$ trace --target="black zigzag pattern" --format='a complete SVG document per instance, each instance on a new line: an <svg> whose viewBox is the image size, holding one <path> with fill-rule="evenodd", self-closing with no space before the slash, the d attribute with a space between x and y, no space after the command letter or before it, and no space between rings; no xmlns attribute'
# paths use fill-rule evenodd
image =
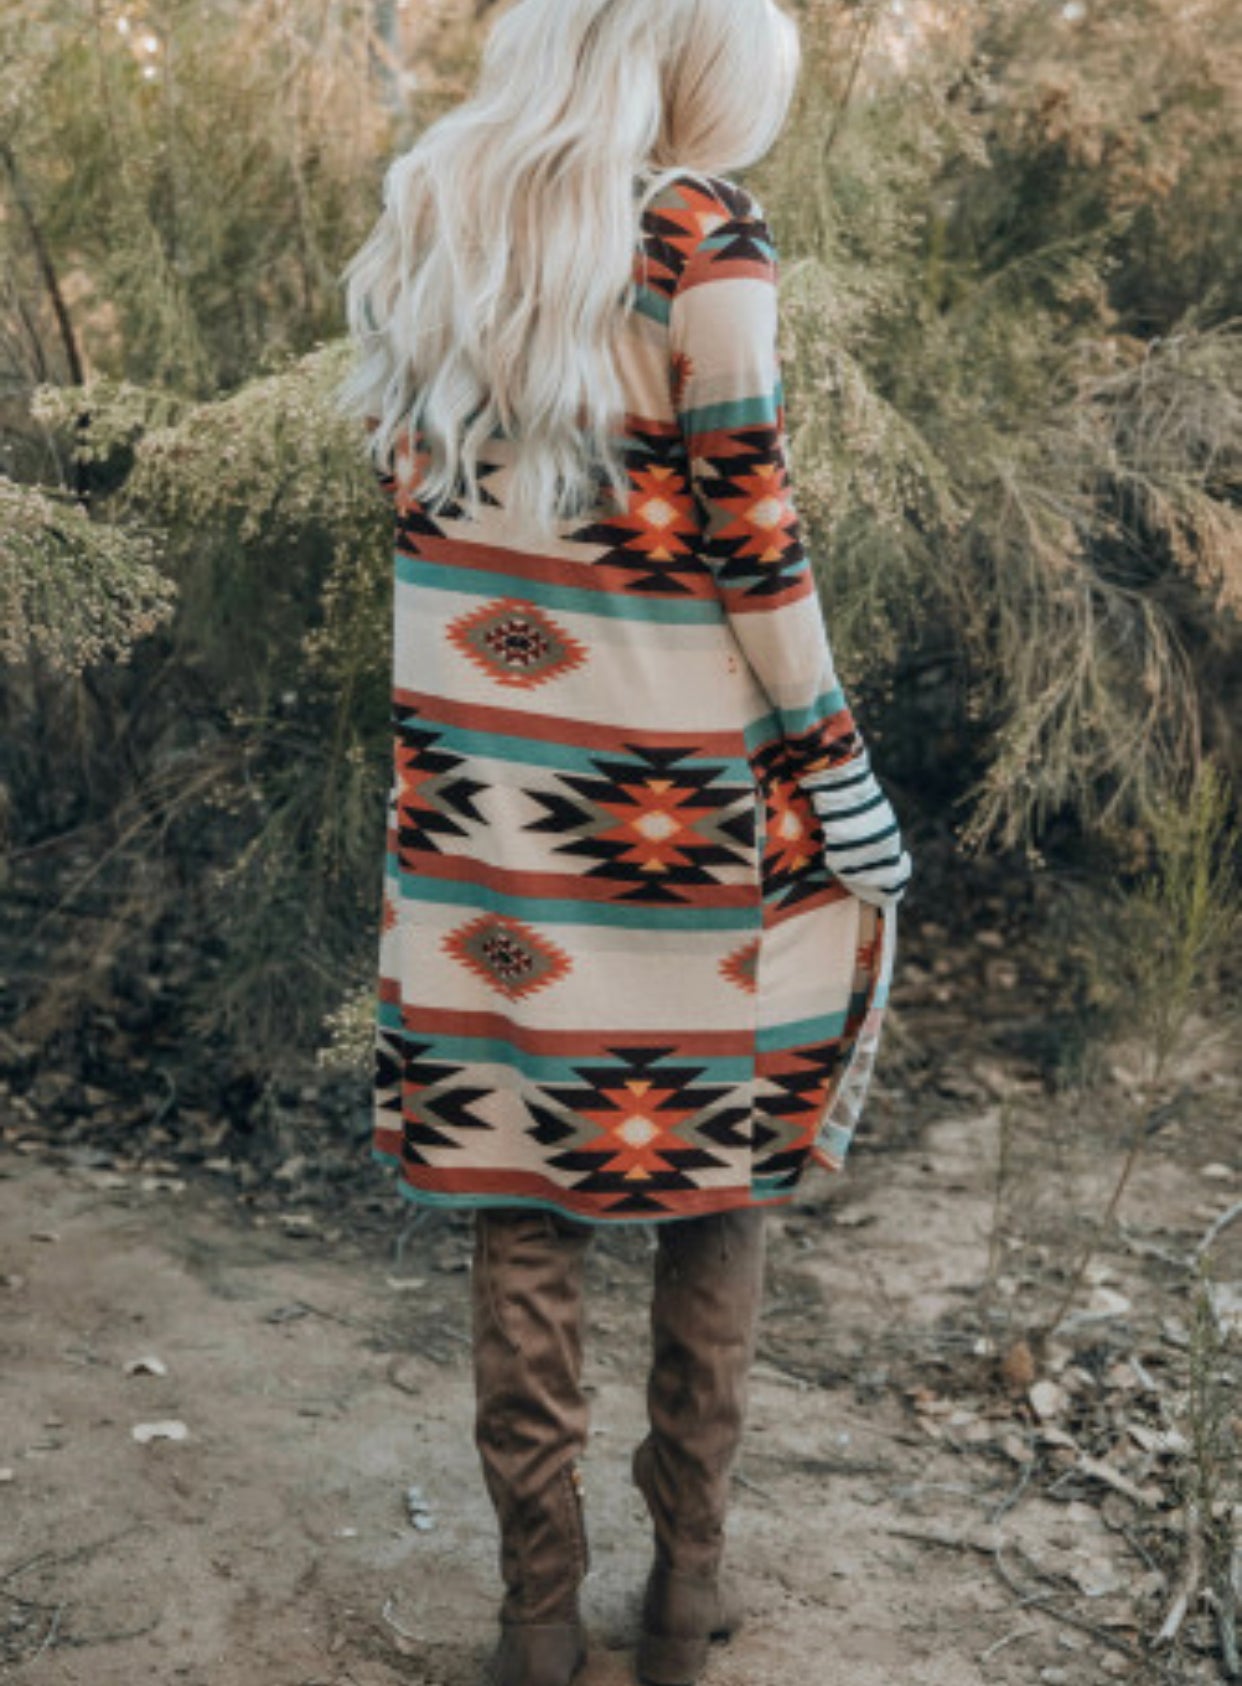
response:
<svg viewBox="0 0 1242 1686"><path fill-rule="evenodd" d="M737 768L697 757L692 749L634 745L632 758L591 757L596 774L558 773L559 791L531 789L525 793L545 810L543 818L527 823L526 830L563 837L555 852L586 862L584 877L605 879L619 886L618 900L654 904L685 903L694 887L728 882L723 869L753 867L756 842L756 806L754 784L749 775L740 783ZM661 822L656 841L649 840L641 826L653 816Z"/></svg>
<svg viewBox="0 0 1242 1686"><path fill-rule="evenodd" d="M486 818L473 800L488 785L455 770L468 764L466 758L437 746L442 735L422 724L416 713L394 704L392 717L397 771L398 813L397 823L399 855L403 858L414 851L443 853L442 840L468 836L469 823L482 824Z"/></svg>
<svg viewBox="0 0 1242 1686"><path fill-rule="evenodd" d="M711 570L701 553L701 524L697 509L689 521L676 521L667 537L671 555L652 556L651 551L661 534L653 535L651 524L643 518L644 499L660 497L660 478L665 480L669 494L683 499L691 499L684 441L678 436L642 430L631 424L622 453L630 483L629 509L579 527L567 535L569 539L604 547L592 565L606 565L630 577L619 580L622 591L670 596L696 595L693 583L711 575ZM615 510L616 498L601 478L599 485L600 505Z"/></svg>
<svg viewBox="0 0 1242 1686"><path fill-rule="evenodd" d="M787 465L780 434L774 425L730 430L727 446L700 458L695 487L708 509L703 537L703 547L721 590L754 599L778 595L793 586L808 562L799 522L763 533L762 549L754 527L747 523L747 513L773 500L787 506L791 495ZM780 551L776 558L764 554L769 548Z"/></svg>
<svg viewBox="0 0 1242 1686"><path fill-rule="evenodd" d="M549 1165L572 1178L571 1188L597 1196L615 1196L608 1209L616 1213L656 1213L668 1210L668 1194L698 1188L695 1173L727 1163L710 1150L709 1122L718 1133L741 1126L749 1111L743 1106L727 1108L728 1126L712 1108L729 1099L734 1084L702 1082L703 1066L677 1060L675 1045L611 1048L612 1061L574 1065L577 1083L545 1083L537 1086L554 1105L596 1120L601 1131L595 1145L579 1145L549 1155ZM608 1139L609 1117L622 1124L632 1109L627 1104L636 1093L649 1097L649 1116L677 1127L677 1145L663 1140L641 1179L636 1178L622 1141ZM553 1114L539 1114L538 1101L526 1101L539 1125L546 1128ZM709 1117L700 1121L693 1114L709 1110Z"/></svg>

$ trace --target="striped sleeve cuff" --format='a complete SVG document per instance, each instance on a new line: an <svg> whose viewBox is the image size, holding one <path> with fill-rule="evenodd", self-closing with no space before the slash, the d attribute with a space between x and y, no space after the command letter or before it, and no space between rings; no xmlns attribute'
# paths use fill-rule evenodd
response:
<svg viewBox="0 0 1242 1686"><path fill-rule="evenodd" d="M857 755L830 769L804 775L801 782L820 821L824 839L824 856L831 871L862 899L886 905L899 901L911 877L912 861L903 845L898 818L872 771L865 746Z"/></svg>

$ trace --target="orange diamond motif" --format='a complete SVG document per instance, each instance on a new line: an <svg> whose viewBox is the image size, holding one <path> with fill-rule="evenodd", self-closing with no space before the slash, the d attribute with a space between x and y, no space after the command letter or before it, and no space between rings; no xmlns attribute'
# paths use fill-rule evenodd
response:
<svg viewBox="0 0 1242 1686"><path fill-rule="evenodd" d="M609 1153L606 1169L631 1181L643 1181L668 1166L661 1155L670 1148L680 1148L686 1144L676 1133L677 1125L692 1117L695 1106L671 1107L669 1101L675 1091L648 1077L633 1077L609 1092L610 1110L583 1111L604 1132L604 1139L592 1145Z"/></svg>
<svg viewBox="0 0 1242 1686"><path fill-rule="evenodd" d="M720 503L730 511L731 519L720 527L717 534L718 539L739 541L737 554L765 563L779 563L784 558L797 524L797 517L790 498L786 471L781 463L760 464L749 473L735 475L730 494L721 498Z"/></svg>
<svg viewBox="0 0 1242 1686"><path fill-rule="evenodd" d="M670 561L689 554L700 532L693 496L683 476L673 468L654 464L633 474L628 520L633 523L634 532L625 540L629 549L643 554L655 561Z"/></svg>

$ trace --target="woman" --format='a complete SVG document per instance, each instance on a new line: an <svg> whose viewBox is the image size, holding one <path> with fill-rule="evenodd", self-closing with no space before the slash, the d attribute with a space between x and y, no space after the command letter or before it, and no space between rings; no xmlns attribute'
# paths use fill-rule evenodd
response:
<svg viewBox="0 0 1242 1686"><path fill-rule="evenodd" d="M811 1163L839 1169L868 1086L910 860L838 681L790 490L777 340L777 255L759 202L728 175L766 153L785 121L800 61L796 24L771 0L516 0L491 30L475 95L430 127L386 173L382 216L345 273L356 358L340 402L369 428L369 452L396 516L393 760L379 964L373 1152L413 1201L474 1210L475 1437L499 1525L503 1595L495 1670L503 1686L564 1686L586 1655L578 1592L589 1562L577 1461L588 1434L581 1380L581 1262L594 1225L655 1222L649 1433L632 1461L655 1531L636 1663L641 1679L666 1686L691 1682L739 1612L719 1580L728 1480L741 1432L761 1295L764 1207L789 1204Z"/></svg>

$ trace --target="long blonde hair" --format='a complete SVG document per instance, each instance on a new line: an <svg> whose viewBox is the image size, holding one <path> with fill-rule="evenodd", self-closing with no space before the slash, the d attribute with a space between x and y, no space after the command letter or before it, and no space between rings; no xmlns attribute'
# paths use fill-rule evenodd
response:
<svg viewBox="0 0 1242 1686"><path fill-rule="evenodd" d="M614 357L620 325L631 302L640 217L649 199L673 176L721 174L747 166L769 150L785 121L801 62L797 26L774 0L517 0L492 26L474 95L429 126L385 171L382 214L342 273L355 359L335 398L342 411L369 423L368 450L376 466L410 484L411 454L393 449L404 430L419 441L417 494L429 509L457 507L464 492L469 515L479 516L479 449L490 436L508 435L516 448L508 508L543 535L584 513L600 494L600 471L625 507L629 486L617 442L626 404Z"/></svg>

